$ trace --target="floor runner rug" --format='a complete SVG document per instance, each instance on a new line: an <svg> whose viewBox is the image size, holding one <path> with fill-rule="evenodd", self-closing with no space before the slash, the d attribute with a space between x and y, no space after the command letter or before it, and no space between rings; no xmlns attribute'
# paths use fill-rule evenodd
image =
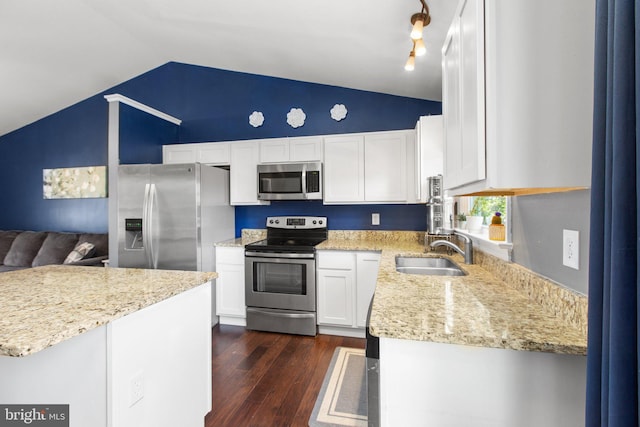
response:
<svg viewBox="0 0 640 427"><path fill-rule="evenodd" d="M335 351L325 377L309 421L309 427L350 426L367 426L367 398L366 375L366 362L364 349L337 347Z"/></svg>

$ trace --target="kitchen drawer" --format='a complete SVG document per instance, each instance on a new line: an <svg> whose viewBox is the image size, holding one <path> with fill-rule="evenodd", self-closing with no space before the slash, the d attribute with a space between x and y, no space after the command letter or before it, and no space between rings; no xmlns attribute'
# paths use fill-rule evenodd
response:
<svg viewBox="0 0 640 427"><path fill-rule="evenodd" d="M244 265L244 247L216 247L216 264L227 264Z"/></svg>
<svg viewBox="0 0 640 427"><path fill-rule="evenodd" d="M356 262L355 252L351 251L317 251L317 268L326 269L355 270Z"/></svg>

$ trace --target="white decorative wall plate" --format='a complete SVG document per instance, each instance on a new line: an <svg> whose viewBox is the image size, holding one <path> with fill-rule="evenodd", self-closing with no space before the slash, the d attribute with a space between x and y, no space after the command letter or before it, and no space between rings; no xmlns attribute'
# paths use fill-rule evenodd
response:
<svg viewBox="0 0 640 427"><path fill-rule="evenodd" d="M332 119L337 120L335 121L340 121L345 118L347 114L347 110L344 104L335 104L331 110L330 111Z"/></svg>
<svg viewBox="0 0 640 427"><path fill-rule="evenodd" d="M257 111L253 111L253 112L249 117L249 123L254 127L259 127L263 124L264 120L264 116L262 112Z"/></svg>
<svg viewBox="0 0 640 427"><path fill-rule="evenodd" d="M298 108L292 108L287 115L287 123L294 128L297 128L303 126L306 118L306 115L302 109Z"/></svg>

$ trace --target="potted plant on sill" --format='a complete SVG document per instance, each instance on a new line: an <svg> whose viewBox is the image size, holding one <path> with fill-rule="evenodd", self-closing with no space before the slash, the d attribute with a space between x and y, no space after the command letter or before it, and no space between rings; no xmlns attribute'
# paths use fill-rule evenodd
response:
<svg viewBox="0 0 640 427"><path fill-rule="evenodd" d="M467 216L467 225L469 232L474 233L480 233L484 221L484 217L482 216L481 207L479 203L480 198L475 198L474 203L469 216Z"/></svg>
<svg viewBox="0 0 640 427"><path fill-rule="evenodd" d="M465 213L460 213L456 216L458 228L465 230L466 230L467 226L467 217Z"/></svg>

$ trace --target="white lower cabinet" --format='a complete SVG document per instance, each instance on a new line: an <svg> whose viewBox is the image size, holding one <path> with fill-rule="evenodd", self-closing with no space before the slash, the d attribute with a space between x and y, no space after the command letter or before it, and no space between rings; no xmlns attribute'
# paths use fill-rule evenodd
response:
<svg viewBox="0 0 640 427"><path fill-rule="evenodd" d="M356 327L362 328L366 327L366 321L369 305L374 294L376 286L381 254L378 252L358 252L356 255L356 271L357 277L356 296L356 316L355 314Z"/></svg>
<svg viewBox="0 0 640 427"><path fill-rule="evenodd" d="M381 426L463 426L486 427L560 427L585 425L586 356L460 345L456 344L407 340L381 337L379 343L380 392Z"/></svg>
<svg viewBox="0 0 640 427"><path fill-rule="evenodd" d="M317 251L317 308L318 324L338 325L351 327L354 322L353 298L355 293L356 267L355 253L334 251Z"/></svg>
<svg viewBox="0 0 640 427"><path fill-rule="evenodd" d="M366 325L367 310L375 289L381 253L375 252L345 251L322 250L317 252L317 320L321 333L363 336Z"/></svg>
<svg viewBox="0 0 640 427"><path fill-rule="evenodd" d="M215 270L218 274L215 284L216 302L216 313L219 317L220 324L227 324L245 326L246 322L245 287L245 274L244 251L244 247L216 247L216 265Z"/></svg>

